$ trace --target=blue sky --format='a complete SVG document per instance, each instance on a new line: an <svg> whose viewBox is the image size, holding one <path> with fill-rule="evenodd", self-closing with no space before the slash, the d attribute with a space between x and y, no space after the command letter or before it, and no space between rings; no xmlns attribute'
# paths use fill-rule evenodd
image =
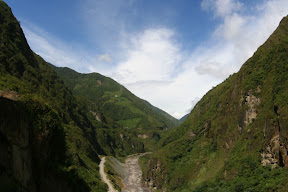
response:
<svg viewBox="0 0 288 192"><path fill-rule="evenodd" d="M30 0L26 1L6 0L15 15L20 22L31 48L49 62L57 66L65 66L84 73L97 72L110 77L122 84L138 96L178 118L188 113L199 99L210 89L221 82L231 74L238 71L242 65L270 35L275 30L283 16L288 15L288 0L164 0L82 0L42 1Z"/></svg>

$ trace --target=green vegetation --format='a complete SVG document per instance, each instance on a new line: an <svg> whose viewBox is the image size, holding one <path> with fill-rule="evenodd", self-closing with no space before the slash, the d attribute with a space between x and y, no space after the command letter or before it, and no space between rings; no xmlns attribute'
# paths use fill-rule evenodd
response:
<svg viewBox="0 0 288 192"><path fill-rule="evenodd" d="M24 130L33 133L31 137L22 139L26 142L31 143L31 155L27 156L29 164L30 185L26 184L25 179L14 175L10 170L17 169L12 167L7 167L5 163L0 164L0 177L7 181L6 189L20 188L18 189L33 191L37 188L47 187L52 191L57 191L62 185L64 190L81 191L106 191L106 185L100 181L98 170L99 159L98 155L110 155L120 158L131 154L145 151L144 143L147 151L155 148L154 144L159 140L161 129L171 128L177 125L178 121L166 113L154 107L147 102L138 98L121 85L111 79L95 73L91 74L80 74L68 68L57 68L49 64L31 50L26 40L19 23L14 17L10 8L1 0L0 7L0 95L9 99L3 99L3 104L8 110L12 109L10 99L19 107L19 117L28 115ZM0 136L8 140L5 144L7 150L11 144L10 137L6 131L13 128L8 126L0 129ZM139 134L147 134L151 139L140 138ZM5 121L13 118L12 111ZM21 118L15 122L23 122ZM59 78L58 73L63 79Z"/></svg>
<svg viewBox="0 0 288 192"><path fill-rule="evenodd" d="M100 181L98 169L99 155L109 155L122 158L127 155L159 148L155 153L140 158L145 182L150 183L159 190L178 191L287 191L288 161L288 104L288 17L284 18L277 29L271 36L243 66L239 72L230 76L225 81L208 92L197 104L190 114L179 127L171 129L179 123L173 117L134 95L121 85L109 78L96 73L88 74L80 74L68 68L58 68L47 63L30 49L18 21L14 17L10 9L4 2L0 1L0 136L1 143L0 158L0 190L11 191L38 191L42 189L49 191L107 191L106 185ZM114 167L117 163L112 157L108 162L107 170L113 176L113 181L119 185L119 176L122 171L116 172Z"/></svg>
<svg viewBox="0 0 288 192"><path fill-rule="evenodd" d="M287 141L288 113L287 97L288 89L288 70L288 17L284 17L278 28L271 36L243 66L237 74L233 74L222 83L211 90L200 100L185 121L177 128L170 131L163 136L159 143L162 148L152 154L150 159L145 161L148 167L144 172L145 181L155 180L153 185L160 189L166 189L170 191L287 191L286 181L288 170L283 167L288 167L287 149L288 145ZM267 167L261 165L262 160L268 162ZM269 156L270 160L265 159L260 154ZM275 165L276 169L270 169Z"/></svg>
<svg viewBox="0 0 288 192"><path fill-rule="evenodd" d="M10 99L1 99L1 117L5 123L0 125L0 137L4 139L7 155L1 149L1 156L9 158L13 153L14 159L23 157L17 151L9 150L13 144L15 134L8 132L16 127L22 127L32 137L24 137L20 142L31 143L28 148L32 151L27 154L27 173L30 179L28 185L24 178L13 174L20 171L19 167L9 167L4 163L11 161L13 165L17 162L13 159L6 159L0 163L0 177L7 180L7 188L13 188L14 184L22 190L35 191L36 188L46 188L51 191L56 191L60 188L75 191L106 191L106 185L99 179L98 166L100 160L98 155L112 155L117 157L144 151L144 145L135 133L128 133L112 119L103 113L94 102L82 97L77 97L73 95L49 64L44 61L41 57L32 52L28 45L19 23L14 17L9 7L1 0L0 5L0 95ZM14 109L17 118L13 115L13 106L19 106ZM25 147L20 152L26 154ZM13 125L20 122L20 126Z"/></svg>
<svg viewBox="0 0 288 192"><path fill-rule="evenodd" d="M54 66L53 67L58 74L64 81L67 86L72 90L73 94L83 97L97 104L99 108L104 114L107 119L111 119L117 122L122 127L127 129L150 130L161 130L174 127L178 125L178 121L168 114L134 95L123 86L111 79L97 73L83 74L78 73L68 68L58 68Z"/></svg>

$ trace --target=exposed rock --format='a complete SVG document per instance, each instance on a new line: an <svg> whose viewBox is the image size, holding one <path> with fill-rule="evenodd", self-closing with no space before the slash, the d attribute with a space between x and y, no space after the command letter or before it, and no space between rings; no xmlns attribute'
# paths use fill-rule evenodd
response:
<svg viewBox="0 0 288 192"><path fill-rule="evenodd" d="M96 81L98 86L102 86L102 81L100 80L98 80Z"/></svg>
<svg viewBox="0 0 288 192"><path fill-rule="evenodd" d="M261 153L262 158L262 162L261 162L263 166L270 166L273 168L274 168L278 165L282 167L288 167L288 161L287 148L285 143L281 142L280 138L280 134L278 130L276 133L276 134L273 135L265 151Z"/></svg>
<svg viewBox="0 0 288 192"><path fill-rule="evenodd" d="M243 128L242 127L238 125L238 130L241 135Z"/></svg>
<svg viewBox="0 0 288 192"><path fill-rule="evenodd" d="M271 138L270 143L270 145L272 149L271 151L274 156L279 152L280 144L280 140L279 133L277 134Z"/></svg>
<svg viewBox="0 0 288 192"><path fill-rule="evenodd" d="M102 122L103 120L103 115L101 114L96 113L98 112L92 111L90 109L90 113L94 116L97 121Z"/></svg>
<svg viewBox="0 0 288 192"><path fill-rule="evenodd" d="M190 137L194 137L196 135L192 130L188 132L188 136Z"/></svg>
<svg viewBox="0 0 288 192"><path fill-rule="evenodd" d="M16 101L20 99L19 98L20 96L16 93L18 92L12 91L4 91L0 90L0 97L2 97L12 100Z"/></svg>
<svg viewBox="0 0 288 192"><path fill-rule="evenodd" d="M260 93L262 90L262 89L261 85L258 85L256 89L256 93Z"/></svg>
<svg viewBox="0 0 288 192"><path fill-rule="evenodd" d="M245 98L245 105L247 105L248 109L246 110L244 123L246 127L256 119L258 111L257 110L256 108L255 110L255 106L259 105L260 103L260 99L253 95L252 96L252 92L251 90Z"/></svg>
<svg viewBox="0 0 288 192"><path fill-rule="evenodd" d="M164 168L160 160L158 159L153 159L155 158L149 160L147 164L147 172L144 172L143 175L144 184L151 189L162 189L163 191L166 189L162 188L162 184L167 182L167 176L164 172L165 169Z"/></svg>
<svg viewBox="0 0 288 192"><path fill-rule="evenodd" d="M149 135L147 134L138 134L137 137L139 138L143 138L144 139L149 138Z"/></svg>
<svg viewBox="0 0 288 192"><path fill-rule="evenodd" d="M239 133L241 134L246 127L252 123L256 119L258 111L257 110L256 106L260 104L261 103L260 99L253 95L252 92L253 91L249 91L247 95L243 97L241 97L239 103L240 107L242 106L245 110L239 115L238 128ZM252 130L248 131L249 132Z"/></svg>
<svg viewBox="0 0 288 192"><path fill-rule="evenodd" d="M230 148L229 144L226 142L225 145L226 149L229 150Z"/></svg>
<svg viewBox="0 0 288 192"><path fill-rule="evenodd" d="M122 133L119 134L119 135L122 141L124 140L122 139L126 136Z"/></svg>
<svg viewBox="0 0 288 192"><path fill-rule="evenodd" d="M282 159L282 164L280 164L284 167L288 167L288 159L287 148L285 144L283 143L281 144L280 145L280 156L279 160L281 161Z"/></svg>

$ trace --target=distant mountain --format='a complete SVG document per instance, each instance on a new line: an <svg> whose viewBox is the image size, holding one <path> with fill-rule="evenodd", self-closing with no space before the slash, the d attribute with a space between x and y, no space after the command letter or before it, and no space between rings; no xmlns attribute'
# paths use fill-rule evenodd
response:
<svg viewBox="0 0 288 192"><path fill-rule="evenodd" d="M179 120L180 122L184 122L185 120L189 115L190 114L187 114L185 115L181 118Z"/></svg>
<svg viewBox="0 0 288 192"><path fill-rule="evenodd" d="M276 31L269 38L242 67L238 73L232 75L219 85L210 90L197 104L183 123L177 128L172 130L160 141L162 148L152 154L145 167L144 180L147 185L164 191L287 191L288 161L288 75L288 17L284 17Z"/></svg>
<svg viewBox="0 0 288 192"><path fill-rule="evenodd" d="M74 95L83 97L97 104L97 105L106 117L106 119L111 119L116 122L124 128L129 129L138 129L139 131L144 130L161 130L176 127L179 123L178 121L167 113L153 106L148 102L137 97L123 86L112 79L97 73L85 74L81 74L69 68L59 68L54 66L53 68L64 81L64 82L72 91Z"/></svg>

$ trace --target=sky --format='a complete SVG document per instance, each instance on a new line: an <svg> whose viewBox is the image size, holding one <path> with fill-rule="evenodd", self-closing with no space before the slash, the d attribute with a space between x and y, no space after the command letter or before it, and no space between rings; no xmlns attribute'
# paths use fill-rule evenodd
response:
<svg viewBox="0 0 288 192"><path fill-rule="evenodd" d="M153 105L167 112L176 118L180 118L190 112L194 105L212 88L240 69L242 65L272 33L277 27L282 18L288 14L288 0L282 0L146 0L51 0L47 1L31 0L23 1L13 0L4 1L11 7L15 16L19 21L29 44L32 50L41 56L48 62L60 67L68 67L82 73L98 72L117 81L139 97L148 101Z"/></svg>

